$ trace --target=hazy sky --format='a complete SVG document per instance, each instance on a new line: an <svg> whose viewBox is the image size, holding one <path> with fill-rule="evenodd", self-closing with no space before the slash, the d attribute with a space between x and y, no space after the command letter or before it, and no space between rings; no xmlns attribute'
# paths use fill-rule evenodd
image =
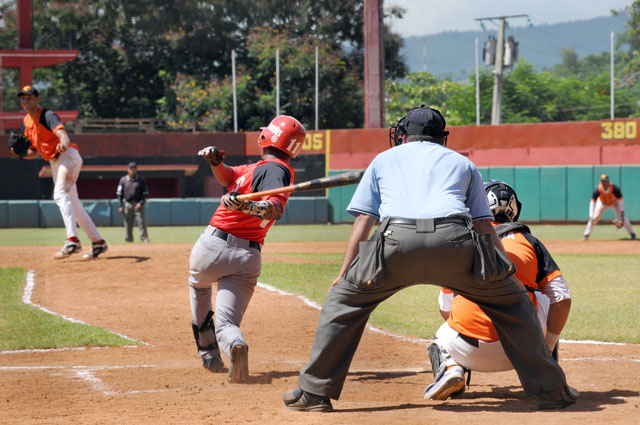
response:
<svg viewBox="0 0 640 425"><path fill-rule="evenodd" d="M527 14L533 24L549 24L568 21L588 19L601 16L611 16L610 9L621 9L632 4L634 0L539 0L533 1L513 0L384 0L384 8L394 5L400 5L406 9L405 17L401 20L395 19L391 21L392 29L405 37L438 33L445 31L455 31L481 30L480 23L474 19L490 17ZM508 21L511 26L524 26L528 23L526 18L519 18ZM487 29L496 28L489 21L485 23Z"/></svg>

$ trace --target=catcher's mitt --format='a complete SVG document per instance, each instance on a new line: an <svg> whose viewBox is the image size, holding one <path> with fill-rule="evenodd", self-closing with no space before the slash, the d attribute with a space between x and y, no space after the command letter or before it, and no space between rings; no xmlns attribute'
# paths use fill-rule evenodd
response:
<svg viewBox="0 0 640 425"><path fill-rule="evenodd" d="M613 224L618 228L621 228L623 225L624 224L622 220L617 218L613 220Z"/></svg>
<svg viewBox="0 0 640 425"><path fill-rule="evenodd" d="M13 152L21 157L25 156L28 152L31 145L30 141L23 135L11 131L9 139L9 151L13 148Z"/></svg>

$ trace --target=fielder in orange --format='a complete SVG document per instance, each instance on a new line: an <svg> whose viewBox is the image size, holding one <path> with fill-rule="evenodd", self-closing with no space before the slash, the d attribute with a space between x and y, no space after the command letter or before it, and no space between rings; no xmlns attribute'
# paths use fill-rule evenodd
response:
<svg viewBox="0 0 640 425"><path fill-rule="evenodd" d="M484 183L489 205L494 216L493 226L499 236L508 256L516 266L516 276L524 285L535 308L550 351L557 360L557 346L560 334L567 320L571 304L570 292L559 268L541 241L532 235L526 225L517 222L521 205L514 190L504 182L493 180ZM491 320L478 305L461 296L443 288L439 297L439 309L446 321L440 328L427 349L435 379L425 390L425 399L443 400L462 394L465 389L464 376L472 371L489 372L504 371L514 369L503 349Z"/></svg>
<svg viewBox="0 0 640 425"><path fill-rule="evenodd" d="M633 241L637 238L633 230L630 221L625 215L624 210L625 210L623 196L619 187L610 183L609 175L602 174L600 178L600 182L594 191L591 198L589 208L589 219L584 233L583 240L587 241L593 229L593 226L597 224L605 211L610 208L613 210L616 216L614 223L618 228L624 226Z"/></svg>

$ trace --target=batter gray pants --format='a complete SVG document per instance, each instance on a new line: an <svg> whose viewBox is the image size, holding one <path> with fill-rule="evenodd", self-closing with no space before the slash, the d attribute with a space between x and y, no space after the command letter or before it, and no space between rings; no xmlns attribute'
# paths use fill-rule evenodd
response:
<svg viewBox="0 0 640 425"><path fill-rule="evenodd" d="M216 336L220 350L230 357L231 344L237 339L245 341L243 334L239 327L255 288L261 269L261 251L249 246L250 241L229 234L226 241L213 235L214 227L208 226L193 247L190 257L189 279L192 317L193 322L200 327L212 307L212 283L218 281L215 305L215 320ZM199 344L203 347L213 344L214 338L213 331L204 331L199 336Z"/></svg>
<svg viewBox="0 0 640 425"><path fill-rule="evenodd" d="M139 229L141 242L148 241L148 237L145 219L145 211L144 205L140 210L136 210L136 202L131 202L125 201L123 211L125 231L125 241L129 242L133 242L133 231L134 219Z"/></svg>
<svg viewBox="0 0 640 425"><path fill-rule="evenodd" d="M299 388L310 393L339 399L352 359L369 317L378 304L402 289L415 284L430 284L446 287L477 303L492 320L506 353L517 372L526 395L535 395L563 387L566 381L563 371L549 353L534 307L525 290L512 277L500 282L486 283L474 278L472 271L474 249L470 231L466 225L453 223L437 224L425 220L420 226L398 225L390 224L382 239L380 233L382 226L375 232L370 241L360 242L360 254L353 261L343 279L331 289L323 305L309 363L302 368L299 380ZM369 249L381 238L382 247L381 258L376 258L376 249ZM382 261L383 267L373 274L370 265Z"/></svg>

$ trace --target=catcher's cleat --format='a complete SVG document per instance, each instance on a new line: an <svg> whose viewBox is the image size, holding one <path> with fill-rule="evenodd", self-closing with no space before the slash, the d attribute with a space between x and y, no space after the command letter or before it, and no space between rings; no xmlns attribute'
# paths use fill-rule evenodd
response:
<svg viewBox="0 0 640 425"><path fill-rule="evenodd" d="M203 367L208 370L212 372L220 372L224 368L224 364L220 356L219 350L212 353L208 352L206 354L202 355Z"/></svg>
<svg viewBox="0 0 640 425"><path fill-rule="evenodd" d="M464 369L458 365L448 368L438 380L425 388L424 397L425 399L438 400L445 400L450 397L459 395L463 393L465 388L464 375Z"/></svg>
<svg viewBox="0 0 640 425"><path fill-rule="evenodd" d="M248 366L248 346L242 340L236 340L233 344L231 350L231 359L227 379L231 383L246 383L249 375Z"/></svg>
<svg viewBox="0 0 640 425"><path fill-rule="evenodd" d="M283 406L291 410L298 411L323 412L328 412L333 410L333 407L329 398L324 396L315 395L304 391L299 388L286 392L283 396Z"/></svg>
<svg viewBox="0 0 640 425"><path fill-rule="evenodd" d="M92 243L92 249L91 253L86 254L82 257L85 259L93 259L98 257L99 255L108 251L108 246L106 242L107 241L102 240L101 241Z"/></svg>
<svg viewBox="0 0 640 425"><path fill-rule="evenodd" d="M538 410L545 410L562 409L574 404L579 396L579 392L567 385L559 389L541 394L539 397L538 406L537 405Z"/></svg>
<svg viewBox="0 0 640 425"><path fill-rule="evenodd" d="M72 254L80 252L82 250L81 243L68 240L66 240L61 250L57 252L54 256L55 259L63 259L68 257Z"/></svg>

